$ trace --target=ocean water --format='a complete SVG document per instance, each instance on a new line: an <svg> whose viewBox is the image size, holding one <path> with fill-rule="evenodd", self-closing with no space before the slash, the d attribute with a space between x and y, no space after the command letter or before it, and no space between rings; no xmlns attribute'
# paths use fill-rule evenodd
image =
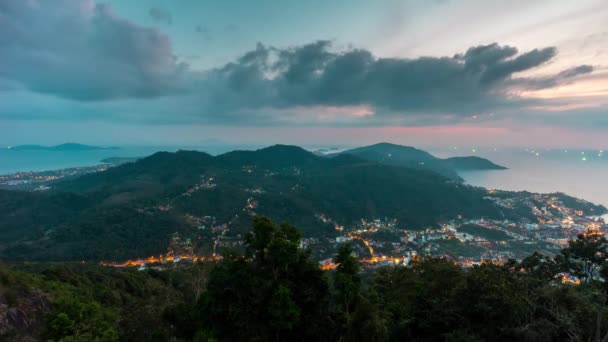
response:
<svg viewBox="0 0 608 342"><path fill-rule="evenodd" d="M508 167L508 170L460 172L461 177L468 183L472 185L503 190L519 191L524 190L543 193L552 192L561 192L608 207L608 154L601 150L575 150L559 149L546 150L524 149L496 150L492 149L472 150L468 149L464 151L452 150L437 151L436 155L444 157L458 155L474 155L487 158L498 164Z"/></svg>
<svg viewBox="0 0 608 342"><path fill-rule="evenodd" d="M0 148L0 175L26 171L38 171L51 170L74 167L89 166L100 164L102 159L113 157L145 157L159 151L164 151L173 152L179 150L195 150L204 151L211 154L217 154L222 153L236 149L250 149L254 147L246 145L211 145L209 146L158 146L154 147L128 146L113 150L68 151L53 151L23 150L17 151L5 148Z"/></svg>
<svg viewBox="0 0 608 342"><path fill-rule="evenodd" d="M174 152L180 150L193 150L205 152L212 155L216 155L236 150L253 150L269 146L268 145L250 144L216 144L196 146L122 146L118 149L106 150L74 151L52 151L30 150L13 150L5 147L0 149L0 175L20 172L53 170L72 167L91 166L100 164L102 159L113 157L145 157L160 151ZM323 149L328 149L326 145L308 145L302 147L311 151ZM331 146L330 152L334 153L341 150Z"/></svg>

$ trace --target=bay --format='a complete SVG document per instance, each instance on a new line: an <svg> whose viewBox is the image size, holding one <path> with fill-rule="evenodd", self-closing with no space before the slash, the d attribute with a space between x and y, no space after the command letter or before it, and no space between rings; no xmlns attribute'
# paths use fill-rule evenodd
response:
<svg viewBox="0 0 608 342"><path fill-rule="evenodd" d="M467 183L472 185L503 190L538 192L542 193L561 192L608 207L608 156L601 150L537 149L514 149L502 150L484 149L476 151L468 150L464 152L442 152L436 154L447 155L462 155L471 154L487 158L498 164L508 167L508 170L482 171L468 171L459 173Z"/></svg>

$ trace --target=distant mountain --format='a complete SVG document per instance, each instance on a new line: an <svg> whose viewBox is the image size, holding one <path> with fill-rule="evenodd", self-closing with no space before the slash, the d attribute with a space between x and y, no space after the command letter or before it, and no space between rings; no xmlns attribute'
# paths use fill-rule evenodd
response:
<svg viewBox="0 0 608 342"><path fill-rule="evenodd" d="M358 155L367 155L376 157L380 157L387 160L406 162L414 161L415 162L435 160L436 158L429 153L425 151L411 147L388 143L378 143L376 144L347 150L342 152L343 153Z"/></svg>
<svg viewBox="0 0 608 342"><path fill-rule="evenodd" d="M484 158L473 156L467 157L453 157L442 160L446 163L450 165L455 169L460 171L477 170L504 170L508 168L496 164Z"/></svg>
<svg viewBox="0 0 608 342"><path fill-rule="evenodd" d="M289 166L305 166L309 164L317 162L319 159L316 155L297 146L283 145L276 145L252 151L233 151L218 156L217 159L221 162L236 166L249 164L274 169Z"/></svg>
<svg viewBox="0 0 608 342"><path fill-rule="evenodd" d="M486 159L477 157L458 157L443 159L438 158L425 151L411 147L388 143L379 143L373 145L351 149L330 156L349 154L371 161L387 165L411 168L432 171L449 178L453 180L462 181L462 178L458 175L457 171L466 170L492 170L504 169L504 167L497 165Z"/></svg>
<svg viewBox="0 0 608 342"><path fill-rule="evenodd" d="M67 143L54 146L30 145L20 145L9 148L16 151L27 150L52 151L79 151L102 150L113 150L120 149L117 147L103 147L86 145L74 143Z"/></svg>
<svg viewBox="0 0 608 342"><path fill-rule="evenodd" d="M334 225L319 219L320 215L342 225L356 225L361 219L386 218L396 219L401 226L417 229L435 225L441 220L459 217L508 217L510 211L498 208L486 198L486 190L459 184L428 170L398 167L370 161L350 154L339 155L333 158L322 157L295 146L278 145L254 151L236 151L217 156L195 151L162 152L97 173L55 183L49 191L38 193L0 191L0 212L12 213L0 220L0 257L8 259L51 260L111 260L153 255L165 250L173 232L208 241L209 227L201 230L201 226L227 224L230 229L227 236L242 236L250 227L251 215L264 215L279 221L287 221L299 227L305 236L322 238L337 236Z"/></svg>

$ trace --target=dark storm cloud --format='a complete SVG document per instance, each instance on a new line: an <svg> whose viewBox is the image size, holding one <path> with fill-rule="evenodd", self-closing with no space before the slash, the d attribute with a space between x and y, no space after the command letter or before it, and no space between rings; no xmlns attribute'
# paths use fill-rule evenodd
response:
<svg viewBox="0 0 608 342"><path fill-rule="evenodd" d="M159 22L171 25L173 20L172 15L168 10L157 8L151 8L149 11L149 15L155 20Z"/></svg>
<svg viewBox="0 0 608 342"><path fill-rule="evenodd" d="M375 109L377 113L405 113L409 112L470 114L482 111L492 111L498 107L521 105L518 99L514 99L508 92L515 83L521 88L537 88L542 84L553 86L593 69L587 66L572 68L550 77L521 79L514 76L518 72L529 71L552 59L556 54L556 48L550 47L520 53L513 47L494 44L474 47L452 57L422 57L413 59L395 58L376 58L371 52L361 49L334 51L329 41L319 41L314 43L286 49L279 49L258 44L256 49L245 54L235 62L210 72L208 80L202 88L208 96L208 113L222 113L241 109L284 108L300 106L349 106L366 105Z"/></svg>
<svg viewBox="0 0 608 342"><path fill-rule="evenodd" d="M88 1L77 2L68 0L42 1L2 0L0 6L0 78L19 83L33 91L76 100L100 100L133 97L154 97L174 93L178 82L186 66L176 62L168 37L154 29L141 27L115 14L109 6Z"/></svg>

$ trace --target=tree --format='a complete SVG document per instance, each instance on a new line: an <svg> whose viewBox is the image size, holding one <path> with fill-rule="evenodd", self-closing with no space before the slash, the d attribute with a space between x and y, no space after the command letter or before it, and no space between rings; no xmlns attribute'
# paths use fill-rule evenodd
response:
<svg viewBox="0 0 608 342"><path fill-rule="evenodd" d="M335 302L337 314L345 329L347 330L351 323L351 316L360 295L361 280L359 276L360 267L358 261L354 255L350 243L339 246L337 254L334 258L334 262L337 264L336 271L333 275L333 279Z"/></svg>
<svg viewBox="0 0 608 342"><path fill-rule="evenodd" d="M579 234L577 239L569 242L569 246L563 249L558 259L566 270L574 274L583 280L584 284L588 284L593 278L597 276L600 268L606 260L608 256L608 241L603 235L586 233L588 234Z"/></svg>
<svg viewBox="0 0 608 342"><path fill-rule="evenodd" d="M330 336L327 326L329 290L327 282L318 264L310 258L310 252L299 247L301 235L295 227L287 224L275 225L269 218L257 217L253 219L253 228L245 239L245 255L234 253L228 255L210 272L207 290L199 300L199 311L202 317L204 328L220 340L254 340L265 341L304 340L317 339Z"/></svg>
<svg viewBox="0 0 608 342"><path fill-rule="evenodd" d="M352 342L375 342L388 341L389 335L387 324L386 313L379 305L377 296L372 292L367 292L364 294L359 295L356 304L355 310L352 315L350 322L350 326L342 340Z"/></svg>
<svg viewBox="0 0 608 342"><path fill-rule="evenodd" d="M115 314L104 308L95 302L89 302L76 298L64 299L56 303L58 311L50 316L47 332L47 338L51 340L64 341L89 341L93 340L104 341L118 341L119 337L116 328L116 324L117 318Z"/></svg>
<svg viewBox="0 0 608 342"><path fill-rule="evenodd" d="M524 271L525 273L546 281L552 280L559 271L559 266L552 257L545 256L537 252L535 252L528 256L521 261L518 265L518 271Z"/></svg>
<svg viewBox="0 0 608 342"><path fill-rule="evenodd" d="M477 336L484 340L498 340L502 341L521 340L520 327L525 326L527 322L531 322L536 308L529 299L527 288L527 282L523 281L508 269L491 264L485 264L471 268L466 275L466 281L465 286L461 287L457 296L458 300L452 303L464 318L465 325Z"/></svg>

